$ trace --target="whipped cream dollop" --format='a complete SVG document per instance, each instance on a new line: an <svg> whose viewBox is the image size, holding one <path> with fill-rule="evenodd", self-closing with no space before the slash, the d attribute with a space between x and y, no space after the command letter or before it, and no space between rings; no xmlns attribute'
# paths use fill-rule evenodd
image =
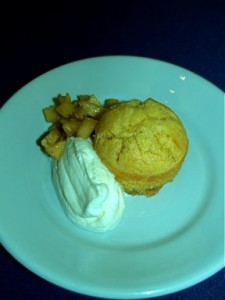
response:
<svg viewBox="0 0 225 300"><path fill-rule="evenodd" d="M103 164L94 150L90 139L85 139L77 137L71 137L67 139L63 153L58 161L54 161L53 168L53 180L64 208L69 218L77 225L85 229L98 232L104 232L113 229L119 222L123 213L125 205L123 189L115 179L114 175Z"/></svg>

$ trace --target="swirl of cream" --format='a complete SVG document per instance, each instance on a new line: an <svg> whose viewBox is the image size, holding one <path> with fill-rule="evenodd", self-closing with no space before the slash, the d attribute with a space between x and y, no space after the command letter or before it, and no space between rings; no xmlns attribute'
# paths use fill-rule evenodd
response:
<svg viewBox="0 0 225 300"><path fill-rule="evenodd" d="M58 193L65 211L69 218L77 225L87 230L98 232L103 232L111 230L120 222L125 207L124 192L122 188L116 180L114 176L101 161L94 150L90 139L84 139L75 137L68 138L62 155L58 161L55 160L53 164L53 180Z"/></svg>

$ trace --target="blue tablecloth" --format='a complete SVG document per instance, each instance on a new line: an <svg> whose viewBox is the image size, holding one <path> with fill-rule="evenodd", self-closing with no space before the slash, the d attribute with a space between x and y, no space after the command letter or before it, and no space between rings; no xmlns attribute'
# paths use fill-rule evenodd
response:
<svg viewBox="0 0 225 300"><path fill-rule="evenodd" d="M205 1L89 1L74 1L73 7L62 3L46 6L28 3L25 7L21 4L15 8L8 6L2 9L2 15L6 17L0 20L1 24L0 91L0 102L1 106L14 93L25 84L34 78L51 69L65 63L88 57L119 54L144 56L163 60L186 68L209 80L225 92L225 5L223 0ZM1 299L83 299L91 299L91 297L76 294L56 286L40 278L22 266L2 247L0 251L0 281ZM225 299L225 273L224 269L207 280L183 291L157 298L158 299L179 299L183 300L216 299Z"/></svg>

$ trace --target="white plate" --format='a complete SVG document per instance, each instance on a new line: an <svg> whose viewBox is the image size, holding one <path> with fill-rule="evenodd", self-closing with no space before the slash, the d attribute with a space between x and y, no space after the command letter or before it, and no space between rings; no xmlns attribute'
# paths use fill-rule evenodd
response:
<svg viewBox="0 0 225 300"><path fill-rule="evenodd" d="M83 60L68 64L48 72L29 83L14 95L0 111L0 136L1 140L0 155L1 163L0 174L1 204L0 213L0 234L2 244L19 262L38 275L55 284L73 291L106 298L142 298L163 295L183 289L199 282L212 275L223 267L224 250L223 143L224 97L223 92L207 81L187 70L161 61L137 57L110 56ZM155 197L148 199L144 197L127 197L125 215L118 227L109 233L99 234L79 229L68 220L61 208L52 184L50 159L43 154L36 144L36 140L48 127L42 115L42 109L50 104L53 97L68 92L75 98L78 94L96 94L101 101L108 97L116 97L120 99L145 98L152 97L168 105L179 115L189 135L190 145L188 155L180 172L173 182L166 185Z"/></svg>

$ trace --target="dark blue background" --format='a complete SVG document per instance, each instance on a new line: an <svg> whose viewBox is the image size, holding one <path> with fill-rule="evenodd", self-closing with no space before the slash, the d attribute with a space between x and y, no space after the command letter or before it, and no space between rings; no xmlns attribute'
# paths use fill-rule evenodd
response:
<svg viewBox="0 0 225 300"><path fill-rule="evenodd" d="M186 68L209 80L225 92L225 5L223 0L205 1L115 1L74 1L73 7L67 3L50 5L35 5L30 3L16 7L11 2L0 9L0 33L0 101L1 105L13 94L32 79L53 68L66 63L83 58L104 55L120 54L145 56L170 62ZM30 272L13 259L4 249L0 247L0 289L3 299L80 299L86 300L91 298L62 289L49 283ZM225 299L225 272L222 270L205 281L193 287L171 295L161 297L156 299L179 299L183 300L220 299Z"/></svg>

